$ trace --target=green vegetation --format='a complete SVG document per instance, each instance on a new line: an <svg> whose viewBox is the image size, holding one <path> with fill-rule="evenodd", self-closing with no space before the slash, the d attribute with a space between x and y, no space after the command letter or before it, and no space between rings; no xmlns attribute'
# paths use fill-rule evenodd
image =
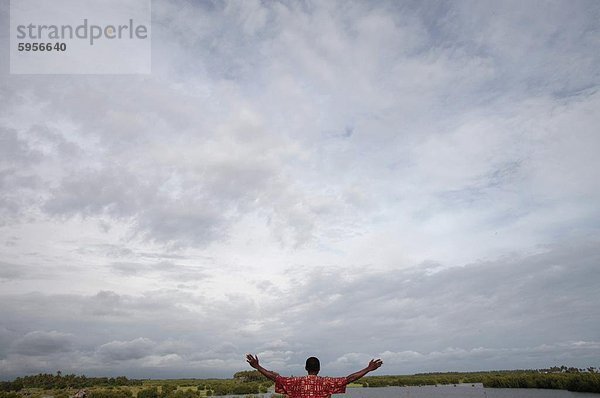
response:
<svg viewBox="0 0 600 398"><path fill-rule="evenodd" d="M0 382L0 391L18 391L24 388L63 389L73 388L78 389L96 386L122 386L141 385L141 380L130 380L126 377L122 376L114 378L101 377L99 378L92 378L81 375L77 376L73 374L68 375L64 375L59 371L56 375L50 374L41 374L16 378L13 382Z"/></svg>
<svg viewBox="0 0 600 398"><path fill-rule="evenodd" d="M118 388L120 389L96 389L92 390L89 394L89 398L133 398L133 392L129 389ZM59 398L56 395L55 398Z"/></svg>
<svg viewBox="0 0 600 398"><path fill-rule="evenodd" d="M364 387L404 386L431 385L442 385L466 383L468 384L481 383L488 388L522 388L555 389L567 390L577 392L589 392L600 393L600 374L595 372L595 368L588 368L587 372L574 368L567 368L563 367L537 370L525 370L459 373L454 372L418 374L410 376L367 376L360 380Z"/></svg>
<svg viewBox="0 0 600 398"><path fill-rule="evenodd" d="M40 398L44 397L63 398L72 398L79 389L87 390L87 398L202 398L226 395L244 395L248 398L256 398L257 394L267 393L273 383L256 371L243 371L235 374L233 379L182 379L160 380L130 380L123 376L114 378L89 378L85 376L43 374L21 377L9 382L0 382L0 398ZM415 386L420 385L437 385L467 383L480 383L489 388L526 388L559 389L580 392L589 392L600 393L600 375L595 368L581 369L563 367L535 370L527 370L457 373L456 372L419 374L407 376L367 376L349 387ZM271 398L285 398L278 394L271 394Z"/></svg>
<svg viewBox="0 0 600 398"><path fill-rule="evenodd" d="M269 379L268 379L258 371L256 370L247 371L241 371L234 374L234 379L237 380L244 382L252 382L269 383Z"/></svg>
<svg viewBox="0 0 600 398"><path fill-rule="evenodd" d="M0 398L40 398L44 397L63 398L71 398L81 389L86 389L88 398L200 398L233 394L238 395L252 395L266 393L273 383L256 371L243 371L235 374L233 379L188 379L166 380L130 380L123 376L115 378L89 378L85 376L68 375L64 376L59 371L56 375L48 374L43 374L21 377L9 382L0 382Z"/></svg>

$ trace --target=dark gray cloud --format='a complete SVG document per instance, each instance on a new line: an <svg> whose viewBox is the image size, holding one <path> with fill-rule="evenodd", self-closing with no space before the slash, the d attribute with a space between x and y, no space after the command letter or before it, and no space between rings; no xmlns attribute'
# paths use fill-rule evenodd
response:
<svg viewBox="0 0 600 398"><path fill-rule="evenodd" d="M40 153L30 148L26 141L20 139L17 131L13 129L3 128L0 131L0 157L4 165L21 166L30 164L30 163L39 159Z"/></svg>
<svg viewBox="0 0 600 398"><path fill-rule="evenodd" d="M0 328L0 357L5 358L9 350L10 346L12 342L17 340L22 334L17 332L11 328L2 326Z"/></svg>
<svg viewBox="0 0 600 398"><path fill-rule="evenodd" d="M138 338L131 341L112 341L104 344L99 347L98 350L99 355L109 361L118 361L143 358L152 354L154 350L155 343L146 338Z"/></svg>
<svg viewBox="0 0 600 398"><path fill-rule="evenodd" d="M56 353L72 351L73 340L75 336L68 334L55 331L33 331L27 333L23 336L12 343L10 352L13 353L29 356L43 356Z"/></svg>
<svg viewBox="0 0 600 398"><path fill-rule="evenodd" d="M8 280L20 278L24 276L26 272L21 266L14 264L0 263L0 280Z"/></svg>
<svg viewBox="0 0 600 398"><path fill-rule="evenodd" d="M86 215L107 213L116 217L128 216L140 208L142 198L148 200L147 191L142 183L133 175L124 173L120 170L109 169L98 171L92 170L84 171L77 175L72 175L64 179L59 189L53 190L51 198L45 203L45 210L51 214L63 215L80 214Z"/></svg>
<svg viewBox="0 0 600 398"><path fill-rule="evenodd" d="M141 230L149 239L167 243L172 242L176 245L191 245L195 243L200 244L217 240L224 237L226 232L226 221L221 212L225 210L207 203L192 201L188 203L175 203L170 206L162 206L146 209L149 210L141 215L138 224Z"/></svg>
<svg viewBox="0 0 600 398"><path fill-rule="evenodd" d="M599 11L597 5L587 2L581 3L579 7L571 7L564 4L555 3L544 9L544 18L539 18L540 2L531 2L521 8L509 3L496 4L491 7L485 7L475 2L467 2L455 5L455 12L446 14L446 30L448 41L465 43L468 47L493 60L493 64L497 72L492 86L515 92L539 93L548 90L556 94L577 91L589 86L592 81L597 81L599 71L592 65L595 56L588 53L585 49L597 45L594 38Z"/></svg>
<svg viewBox="0 0 600 398"><path fill-rule="evenodd" d="M11 281L28 280L49 280L56 279L57 275L52 271L43 269L35 264L27 263L23 264L9 263L0 261L0 283L10 283ZM6 246L10 247L12 246L8 245Z"/></svg>

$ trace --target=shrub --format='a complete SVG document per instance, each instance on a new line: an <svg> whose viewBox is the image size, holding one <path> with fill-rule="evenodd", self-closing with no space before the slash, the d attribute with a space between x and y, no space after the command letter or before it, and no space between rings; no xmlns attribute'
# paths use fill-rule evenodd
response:
<svg viewBox="0 0 600 398"><path fill-rule="evenodd" d="M127 389L123 390L119 389L98 389L90 391L88 397L91 398L132 398L133 395L131 391ZM57 398L59 397L54 397Z"/></svg>
<svg viewBox="0 0 600 398"><path fill-rule="evenodd" d="M137 398L160 398L157 387L150 387L152 388L148 388L140 390L137 395Z"/></svg>

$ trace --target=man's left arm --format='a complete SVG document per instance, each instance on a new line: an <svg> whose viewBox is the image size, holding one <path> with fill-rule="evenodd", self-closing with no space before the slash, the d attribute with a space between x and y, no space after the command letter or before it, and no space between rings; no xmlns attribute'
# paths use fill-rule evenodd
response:
<svg viewBox="0 0 600 398"><path fill-rule="evenodd" d="M348 375L346 378L346 380L348 384L353 382L361 378L367 374L368 373L379 368L382 364L383 363L381 359L377 359L377 360L374 359L369 362L368 366L361 370L352 374Z"/></svg>

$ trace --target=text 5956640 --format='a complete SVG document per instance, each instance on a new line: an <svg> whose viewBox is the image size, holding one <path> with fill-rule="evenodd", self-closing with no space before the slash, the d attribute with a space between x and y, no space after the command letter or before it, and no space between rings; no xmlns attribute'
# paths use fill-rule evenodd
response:
<svg viewBox="0 0 600 398"><path fill-rule="evenodd" d="M59 52L63 52L67 50L67 46L66 43L57 42L55 43L46 42L48 43L26 42L18 42L18 51L25 51L50 52L55 51Z"/></svg>

